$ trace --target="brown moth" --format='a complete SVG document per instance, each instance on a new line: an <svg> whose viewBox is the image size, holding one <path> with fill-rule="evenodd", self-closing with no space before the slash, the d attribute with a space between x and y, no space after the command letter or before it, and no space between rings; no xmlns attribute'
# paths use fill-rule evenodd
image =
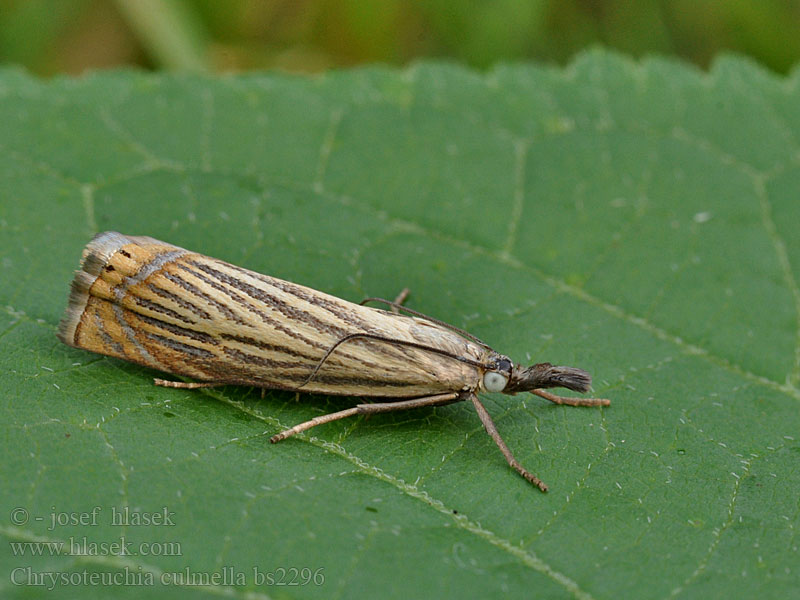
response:
<svg viewBox="0 0 800 600"><path fill-rule="evenodd" d="M187 389L231 384L314 393L369 397L377 401L311 419L272 436L273 443L314 426L353 415L379 413L470 400L485 428L510 464L522 476L545 492L548 486L517 463L479 399L478 392L531 392L552 402L575 406L608 406L608 399L559 397L542 388L562 387L583 393L590 389L591 375L580 369L540 363L524 369L465 331L401 306L399 302L369 298L392 307L389 311L352 303L304 286L257 273L147 237L107 232L96 235L85 249L58 332L59 339L66 344L196 380L192 383L155 379L157 385Z"/></svg>

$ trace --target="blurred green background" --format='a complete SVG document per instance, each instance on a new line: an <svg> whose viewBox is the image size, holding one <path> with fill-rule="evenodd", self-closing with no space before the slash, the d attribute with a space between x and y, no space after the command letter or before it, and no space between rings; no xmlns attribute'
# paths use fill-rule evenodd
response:
<svg viewBox="0 0 800 600"><path fill-rule="evenodd" d="M723 49L748 55L775 71L785 73L800 57L800 0L487 0L481 1L413 0L0 0L0 62L21 64L36 74L80 73L88 69L133 65L150 69L184 69L217 72L272 68L305 72L377 62L401 65L420 57L446 58L482 68L499 61L532 59L561 64L586 46L601 44L633 56L656 53L679 56L703 68Z"/></svg>

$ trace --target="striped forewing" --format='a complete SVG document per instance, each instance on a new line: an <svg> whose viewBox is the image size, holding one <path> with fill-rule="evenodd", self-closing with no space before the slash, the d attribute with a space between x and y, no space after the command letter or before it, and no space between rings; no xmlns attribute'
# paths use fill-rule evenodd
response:
<svg viewBox="0 0 800 600"><path fill-rule="evenodd" d="M482 361L484 348L435 323L374 308L357 305L310 288L254 272L146 237L131 237L111 232L98 235L86 248L80 271L76 272L70 304L60 326L59 337L68 344L198 380L294 390L304 383L331 346L347 335L363 333L430 346L475 361ZM477 386L479 368L426 350L374 340L354 339L338 346L302 391L336 394L394 397L412 397Z"/></svg>

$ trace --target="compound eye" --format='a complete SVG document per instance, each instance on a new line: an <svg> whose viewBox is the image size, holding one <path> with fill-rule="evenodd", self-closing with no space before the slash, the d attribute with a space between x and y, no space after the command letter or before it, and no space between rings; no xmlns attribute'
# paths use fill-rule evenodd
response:
<svg viewBox="0 0 800 600"><path fill-rule="evenodd" d="M484 374L483 383L484 388L489 392L500 392L505 388L508 381L508 377L502 373L494 371L491 371Z"/></svg>

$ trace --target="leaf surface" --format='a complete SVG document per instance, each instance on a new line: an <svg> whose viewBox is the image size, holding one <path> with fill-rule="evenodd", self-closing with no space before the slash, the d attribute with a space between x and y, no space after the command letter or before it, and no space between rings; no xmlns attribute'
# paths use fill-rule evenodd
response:
<svg viewBox="0 0 800 600"><path fill-rule="evenodd" d="M369 67L310 80L270 75L205 78L119 72L43 82L11 69L0 72L0 186L0 368L3 384L0 506L4 597L107 597L106 577L140 577L113 591L115 597L196 598L231 593L235 598L440 597L656 598L789 597L798 587L800 380L799 78L777 79L742 59L724 58L707 75L662 59L636 63L595 51L562 70L522 65L497 67L486 75L432 62L399 71ZM596 394L613 399L609 409L581 409L549 405L535 397L486 395L486 405L519 460L551 486L544 496L510 470L467 404L331 423L273 447L268 435L314 416L350 406L354 400L227 387L202 393L153 387L153 371L62 346L54 334L82 248L94 233L105 230L143 234L356 301L368 296L394 297L405 285L412 289L409 306L467 329L518 361L575 365L594 373ZM111 511L168 513L170 525L119 524ZM117 543L124 537L134 554L70 551L69 543ZM53 590L16 584L41 571L63 574ZM24 542L65 542L60 552L33 557ZM325 583L288 586L294 567L300 580L320 569Z"/></svg>

